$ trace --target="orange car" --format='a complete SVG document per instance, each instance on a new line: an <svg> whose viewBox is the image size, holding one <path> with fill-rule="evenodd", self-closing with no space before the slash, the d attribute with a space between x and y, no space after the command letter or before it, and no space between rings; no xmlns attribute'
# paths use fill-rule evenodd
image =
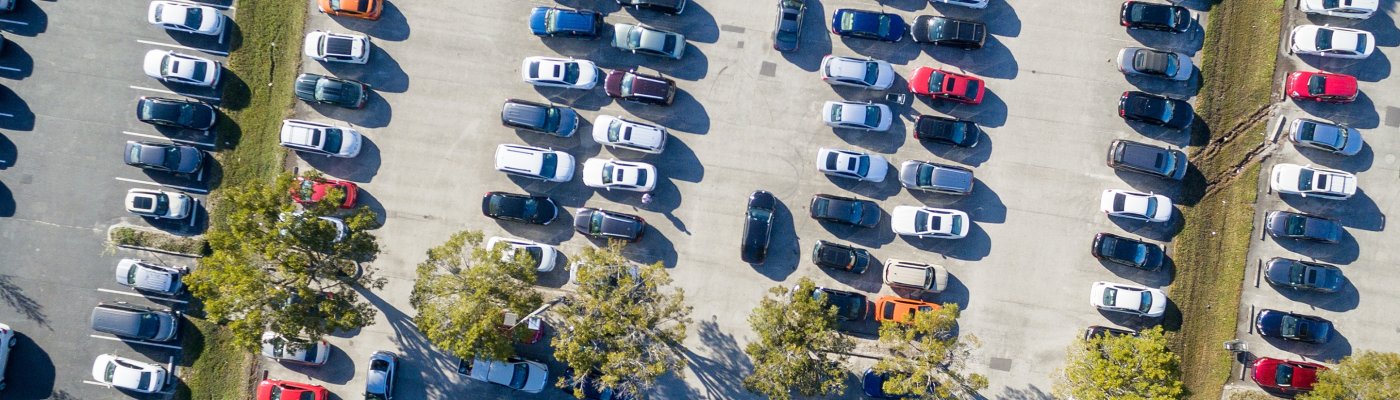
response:
<svg viewBox="0 0 1400 400"><path fill-rule="evenodd" d="M379 20L383 7L383 0L319 0L319 11L334 16L344 16L369 20Z"/></svg>
<svg viewBox="0 0 1400 400"><path fill-rule="evenodd" d="M905 323L910 323L913 319L915 314L919 312L927 312L940 309L941 305L915 300L906 299L894 296L885 296L878 299L875 304L876 311L875 316L875 321L893 321Z"/></svg>

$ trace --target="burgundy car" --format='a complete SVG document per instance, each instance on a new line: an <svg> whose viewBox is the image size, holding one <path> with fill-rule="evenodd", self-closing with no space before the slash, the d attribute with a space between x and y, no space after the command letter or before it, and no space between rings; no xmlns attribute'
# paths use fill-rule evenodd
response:
<svg viewBox="0 0 1400 400"><path fill-rule="evenodd" d="M650 75L639 72L635 67L628 71L615 70L610 72L605 78L605 92L610 97L627 101L666 106L671 105L676 91L676 86L673 80L657 75Z"/></svg>

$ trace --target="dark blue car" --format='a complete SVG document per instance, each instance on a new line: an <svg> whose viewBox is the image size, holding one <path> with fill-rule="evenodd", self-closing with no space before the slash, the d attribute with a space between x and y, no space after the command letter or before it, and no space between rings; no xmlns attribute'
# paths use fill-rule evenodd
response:
<svg viewBox="0 0 1400 400"><path fill-rule="evenodd" d="M574 10L552 7L535 7L532 11L529 20L532 33L539 36L565 36L585 38L594 38L599 36L600 30L603 25L603 16L596 12L588 10Z"/></svg>
<svg viewBox="0 0 1400 400"><path fill-rule="evenodd" d="M899 42L904 36L908 29L907 25L898 15L851 9L839 9L833 14L832 23L832 33L841 36L877 40L891 42Z"/></svg>
<svg viewBox="0 0 1400 400"><path fill-rule="evenodd" d="M1332 326L1331 322L1318 317L1291 313L1277 310L1263 309L1258 313L1256 327L1262 336L1269 337L1277 337L1285 340L1296 341L1318 344L1326 343L1330 338Z"/></svg>

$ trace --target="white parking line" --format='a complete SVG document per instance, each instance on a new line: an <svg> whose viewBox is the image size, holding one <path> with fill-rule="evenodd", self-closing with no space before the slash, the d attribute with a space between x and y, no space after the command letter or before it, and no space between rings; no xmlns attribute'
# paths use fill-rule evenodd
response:
<svg viewBox="0 0 1400 400"><path fill-rule="evenodd" d="M161 297L148 296L137 293L122 291L99 288L98 287L97 291L114 294L118 294L130 296L135 297L140 297L153 299L162 301L178 303L183 304L188 304L188 301L181 300Z"/></svg>
<svg viewBox="0 0 1400 400"><path fill-rule="evenodd" d="M191 212L190 221L189 226L194 227L198 220L198 212ZM194 207L191 208L194 210L199 210L199 200L194 198ZM202 178L202 170L200 175Z"/></svg>
<svg viewBox="0 0 1400 400"><path fill-rule="evenodd" d="M0 116L7 117L7 118L14 117L14 115L12 114L4 113L0 113Z"/></svg>
<svg viewBox="0 0 1400 400"><path fill-rule="evenodd" d="M88 384L106 387L111 388L112 386L108 384L104 383L87 380L83 380L82 382Z"/></svg>
<svg viewBox="0 0 1400 400"><path fill-rule="evenodd" d="M0 70L1 69L14 72L21 72L22 70L18 68L14 68L10 67L0 66Z"/></svg>
<svg viewBox="0 0 1400 400"><path fill-rule="evenodd" d="M30 24L22 21L18 21L6 19L0 19L0 22L26 26Z"/></svg>
<svg viewBox="0 0 1400 400"><path fill-rule="evenodd" d="M160 46L181 49L190 50L208 53L223 56L227 56L228 52L217 51L179 45L143 40L137 40L137 42L150 45Z"/></svg>
<svg viewBox="0 0 1400 400"><path fill-rule="evenodd" d="M107 340L123 342L128 343L138 344L161 347L179 350L183 349L179 346L169 345L149 342L136 340L127 340L115 337L98 335L90 335L90 337Z"/></svg>
<svg viewBox="0 0 1400 400"><path fill-rule="evenodd" d="M193 5L206 6L211 7L222 10L228 10L235 9L235 7L231 5L225 6L226 5L213 4L195 1L174 1L177 3L189 4Z"/></svg>
<svg viewBox="0 0 1400 400"><path fill-rule="evenodd" d="M172 188L199 194L204 194L208 192L208 190L174 185L167 185L151 181L147 181L117 177L113 179L121 181L164 187Z"/></svg>
<svg viewBox="0 0 1400 400"><path fill-rule="evenodd" d="M197 98L212 102L219 102L221 98L215 97L203 96L176 92L168 90L151 88L136 86L129 86L129 88L154 92Z"/></svg>
<svg viewBox="0 0 1400 400"><path fill-rule="evenodd" d="M167 140L178 143L192 145L211 147L215 147L215 143L208 143L170 138L161 136L137 133L126 131L122 131L123 134L147 138Z"/></svg>

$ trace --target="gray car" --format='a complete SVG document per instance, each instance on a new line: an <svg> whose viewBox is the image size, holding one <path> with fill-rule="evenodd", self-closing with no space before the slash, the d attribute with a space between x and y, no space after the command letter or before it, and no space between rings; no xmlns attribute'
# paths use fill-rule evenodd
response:
<svg viewBox="0 0 1400 400"><path fill-rule="evenodd" d="M126 302L116 302L114 303L101 303L93 309L90 318L90 325L93 330L123 337L147 341L164 342L176 339L178 333L179 321L178 314L168 309L161 310L130 304Z"/></svg>
<svg viewBox="0 0 1400 400"><path fill-rule="evenodd" d="M1343 125L1305 118L1296 118L1290 126L1288 139L1296 145L1312 148L1337 154L1350 156L1359 153L1364 144L1362 137L1356 129Z"/></svg>
<svg viewBox="0 0 1400 400"><path fill-rule="evenodd" d="M686 48L686 44L684 36L678 33L661 30L644 25L639 25L620 23L615 25L612 45L617 48L635 53L678 59L682 57Z"/></svg>
<svg viewBox="0 0 1400 400"><path fill-rule="evenodd" d="M899 178L902 185L908 189L929 191L946 194L961 195L966 195L972 192L974 185L974 176L972 171L964 167L913 160L902 162L900 169Z"/></svg>
<svg viewBox="0 0 1400 400"><path fill-rule="evenodd" d="M1297 290L1303 290L1330 293L1340 290L1344 283L1342 271L1334 266L1320 263L1276 257L1268 261L1265 268L1265 280L1274 285Z"/></svg>
<svg viewBox="0 0 1400 400"><path fill-rule="evenodd" d="M576 111L568 107L557 106L516 99L509 99L502 105L501 118L502 124L508 127L543 133L560 137L571 137L577 131L579 124L579 117Z"/></svg>
<svg viewBox="0 0 1400 400"><path fill-rule="evenodd" d="M204 163L204 152L194 147L169 143L127 141L124 158L126 164L142 168L178 174L193 174L199 171Z"/></svg>
<svg viewBox="0 0 1400 400"><path fill-rule="evenodd" d="M364 396L366 400L392 400L396 373L397 357L392 353L385 351L377 351L371 355L369 368L367 372L366 385Z"/></svg>
<svg viewBox="0 0 1400 400"><path fill-rule="evenodd" d="M1113 168L1128 171L1142 173L1175 180L1179 180L1183 178L1188 168L1188 161L1186 155L1180 151L1122 139L1111 142L1106 159L1107 165Z"/></svg>
<svg viewBox="0 0 1400 400"><path fill-rule="evenodd" d="M1118 69L1126 75L1132 75L1152 77L1181 81L1189 80L1194 70L1194 66L1189 56L1181 53L1165 51L1136 47L1127 47L1119 51L1117 58Z"/></svg>
<svg viewBox="0 0 1400 400"><path fill-rule="evenodd" d="M1329 243L1338 243L1343 232L1341 224L1336 221L1327 218L1286 211L1272 211L1265 218L1266 233L1275 238L1284 238Z"/></svg>

